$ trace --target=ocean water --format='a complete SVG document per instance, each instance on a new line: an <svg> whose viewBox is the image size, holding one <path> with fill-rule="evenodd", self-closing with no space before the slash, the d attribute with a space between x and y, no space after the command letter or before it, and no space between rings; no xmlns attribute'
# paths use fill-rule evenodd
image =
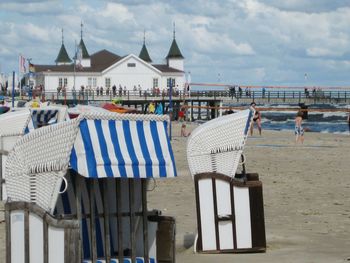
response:
<svg viewBox="0 0 350 263"><path fill-rule="evenodd" d="M308 118L303 120L303 127L312 132L328 133L341 134L349 134L349 129L347 121L347 112L336 112L308 112ZM269 130L277 130L294 131L295 124L294 120L299 107L295 105L290 105L282 104L284 105L268 104L270 105L264 104L266 105L257 105L258 108L295 108L295 111L261 111L262 121L262 129ZM315 104L307 106L310 109L350 109L350 104ZM206 111L202 111L202 117L206 116ZM247 105L239 105L235 104L230 106L245 106ZM229 106L231 105L224 105Z"/></svg>
<svg viewBox="0 0 350 263"><path fill-rule="evenodd" d="M338 111L340 112L334 111L336 112L308 112L308 118L303 120L303 127L312 132L331 133L341 134L345 134L349 133L349 130L347 120L347 114L349 113ZM294 120L296 115L296 111L285 112L275 111L262 111L262 128L269 130L294 130L295 123ZM349 109L350 105L342 104L330 104L332 105L321 104L319 105L315 104L308 107L310 109L342 109L346 108ZM275 105L275 107L292 107L298 109L299 107L291 105ZM263 107L274 107L274 105L266 105Z"/></svg>

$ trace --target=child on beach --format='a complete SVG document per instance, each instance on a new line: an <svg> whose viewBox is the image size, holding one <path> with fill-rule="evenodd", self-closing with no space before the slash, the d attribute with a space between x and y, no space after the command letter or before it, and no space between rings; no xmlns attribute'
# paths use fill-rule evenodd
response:
<svg viewBox="0 0 350 263"><path fill-rule="evenodd" d="M186 129L186 125L184 122L181 127L181 135L179 136L184 137L188 137L190 134L190 132L187 132Z"/></svg>
<svg viewBox="0 0 350 263"><path fill-rule="evenodd" d="M295 127L296 143L301 142L303 145L304 139L304 130L302 126L302 118L303 114L302 111L299 110L295 119Z"/></svg>

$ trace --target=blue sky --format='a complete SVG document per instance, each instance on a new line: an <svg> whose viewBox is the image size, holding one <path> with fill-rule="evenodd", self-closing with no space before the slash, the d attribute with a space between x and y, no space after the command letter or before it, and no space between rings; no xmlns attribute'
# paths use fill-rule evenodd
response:
<svg viewBox="0 0 350 263"><path fill-rule="evenodd" d="M84 40L90 54L105 49L120 55L134 54L138 55L142 47L143 31L146 30L146 44L152 60L156 63L163 63L171 44L172 38L173 22L176 22L176 40L185 58L185 70L191 72L192 82L212 82L233 83L243 85L313 85L350 86L350 0L283 0L167 0L117 0L113 1L95 0L35 0L0 0L0 70L7 73L13 70L18 70L18 56L21 52L25 57L32 58L33 64L53 64L61 45L61 29L64 28L64 42L69 55L73 56L75 41L80 41L80 21L84 23Z"/></svg>

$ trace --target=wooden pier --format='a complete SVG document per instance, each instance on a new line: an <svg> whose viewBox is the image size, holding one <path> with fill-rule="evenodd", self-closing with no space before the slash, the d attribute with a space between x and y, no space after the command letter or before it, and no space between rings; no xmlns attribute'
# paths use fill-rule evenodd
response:
<svg viewBox="0 0 350 263"><path fill-rule="evenodd" d="M318 91L314 93L306 93L303 91L288 91L274 90L265 92L258 90L254 90L248 93L244 92L216 91L193 91L189 93L179 92L173 92L171 96L168 92L154 93L147 91L127 91L112 93L113 92L96 93L90 90L82 92L34 92L31 94L26 94L19 99L29 100L38 98L42 101L52 101L61 104L69 105L84 104L100 104L106 102L114 102L124 106L136 108L143 113L147 113L150 102L161 103L163 104L164 113L172 112L173 119L177 119L179 111L183 105L187 107L187 119L192 120L208 120L221 115L231 107L244 106L248 106L253 101L258 105L304 105L327 104L346 104L350 103L350 90Z"/></svg>

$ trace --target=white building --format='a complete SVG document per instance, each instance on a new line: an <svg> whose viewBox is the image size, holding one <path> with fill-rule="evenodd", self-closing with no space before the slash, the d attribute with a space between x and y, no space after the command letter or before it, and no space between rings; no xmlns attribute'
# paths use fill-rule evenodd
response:
<svg viewBox="0 0 350 263"><path fill-rule="evenodd" d="M46 91L56 91L58 87L66 87L67 91L72 90L74 86L77 91L83 86L88 89L95 89L102 86L103 89L110 88L114 85L119 89L120 86L128 90L132 90L141 86L142 90L157 88L161 90L165 89L169 86L171 80L173 88L183 89L185 81L184 63L184 59L178 46L175 39L175 30L174 37L166 59L166 64L153 64L148 52L144 41L141 51L139 55L130 54L122 57L105 49L89 55L81 34L80 46L75 64L69 57L64 45L63 36L61 48L55 61L56 65L35 65L35 71L34 78L36 86L42 85Z"/></svg>

